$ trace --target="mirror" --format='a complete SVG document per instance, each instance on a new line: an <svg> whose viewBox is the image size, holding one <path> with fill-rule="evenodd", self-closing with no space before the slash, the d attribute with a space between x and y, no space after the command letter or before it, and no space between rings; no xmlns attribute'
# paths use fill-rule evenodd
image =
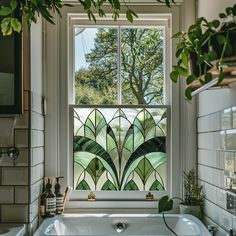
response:
<svg viewBox="0 0 236 236"><path fill-rule="evenodd" d="M3 36L1 32L0 33L0 91L0 114L17 114L22 113L22 81L21 66L22 62L21 57L21 34L17 33L14 33L10 36ZM4 0L0 0L0 6L9 1ZM17 15L17 11L15 14Z"/></svg>

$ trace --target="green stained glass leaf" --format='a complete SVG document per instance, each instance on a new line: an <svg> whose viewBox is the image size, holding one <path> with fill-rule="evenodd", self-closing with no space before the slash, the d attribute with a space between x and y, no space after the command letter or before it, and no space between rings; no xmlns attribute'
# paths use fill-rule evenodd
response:
<svg viewBox="0 0 236 236"><path fill-rule="evenodd" d="M153 171L154 169L148 159L144 157L139 163L137 167L135 169L136 172L140 177L143 182L146 183L147 180L150 175Z"/></svg>
<svg viewBox="0 0 236 236"><path fill-rule="evenodd" d="M96 185L96 181L97 182L99 178L105 170L105 168L104 168L102 163L98 158L94 158L89 164L86 169L86 170L90 175L95 183Z"/></svg>
<svg viewBox="0 0 236 236"><path fill-rule="evenodd" d="M159 181L155 180L155 181L150 188L150 191L164 191L165 190L163 186Z"/></svg>
<svg viewBox="0 0 236 236"><path fill-rule="evenodd" d="M107 180L104 185L103 184L102 190L117 190L113 183L109 180Z"/></svg>
<svg viewBox="0 0 236 236"><path fill-rule="evenodd" d="M162 153L156 152L158 153L152 152L154 153L148 153L145 155L146 157L149 161L154 169L155 169L160 165L166 162L166 153ZM138 165L140 161L145 157L143 156L139 157L137 157L137 158L133 160L133 162L128 165L126 163L126 168L123 174L122 182L122 186L121 189L123 189L130 175L135 169Z"/></svg>
<svg viewBox="0 0 236 236"><path fill-rule="evenodd" d="M76 190L91 190L88 184L85 180L83 180L76 186Z"/></svg>
<svg viewBox="0 0 236 236"><path fill-rule="evenodd" d="M74 150L75 154L77 152L83 151L81 152L86 152L94 154L101 160L104 166L109 172L112 175L113 179L117 186L118 186L118 176L117 171L112 159L111 158L107 152L98 144L96 142L85 137L77 136L75 136L74 139Z"/></svg>
<svg viewBox="0 0 236 236"><path fill-rule="evenodd" d="M125 185L124 190L128 191L133 190L134 191L135 190L139 190L138 186L136 184L133 180L131 180Z"/></svg>

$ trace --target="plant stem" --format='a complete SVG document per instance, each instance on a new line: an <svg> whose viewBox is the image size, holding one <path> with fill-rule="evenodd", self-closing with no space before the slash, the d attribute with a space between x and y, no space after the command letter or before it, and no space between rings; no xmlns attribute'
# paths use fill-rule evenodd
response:
<svg viewBox="0 0 236 236"><path fill-rule="evenodd" d="M163 220L166 226L174 235L178 236L168 225L165 219L165 216L163 211L162 216L163 216Z"/></svg>

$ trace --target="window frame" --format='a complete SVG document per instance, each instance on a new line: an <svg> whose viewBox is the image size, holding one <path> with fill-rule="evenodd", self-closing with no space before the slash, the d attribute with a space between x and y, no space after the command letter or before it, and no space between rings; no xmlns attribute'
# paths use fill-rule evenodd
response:
<svg viewBox="0 0 236 236"><path fill-rule="evenodd" d="M71 84L68 83L69 68L68 66L71 60L68 56L69 46L69 19L72 15L77 16L79 12L84 16L84 20L87 20L87 15L83 14L83 8L78 4L72 8L68 7L62 8L62 17L55 16L55 26L44 22L44 39L45 79L46 77L44 91L47 98L47 114L45 118L45 176L65 176L61 183L64 190L69 184L69 166L66 159L69 155L69 150L71 147L71 137L69 137L69 105L70 101L68 96ZM180 94L183 85L172 84L168 77L169 89L169 94L167 103L170 107L171 117L170 122L171 126L170 128L171 138L170 143L171 147L170 170L170 191L167 193L171 196L177 196L181 197L181 174L182 169L194 162L194 155L192 147L192 139L187 138L190 144L185 146L185 137L182 130L187 125L185 119L188 121L189 115L185 112L185 108L180 105L184 103L184 99L181 99ZM132 9L137 12L139 16L150 16L153 18L162 18L167 15L170 19L168 23L170 30L170 39L173 31L174 33L183 29L183 9L185 12L185 5L176 5L169 9L164 6L161 6L155 3L149 4L144 3L132 4ZM172 57L172 47L175 48L175 40L170 40L169 50L171 59L169 68L167 68L166 73L170 74L171 65L175 63L175 57ZM75 197L70 203L76 208L79 207L78 202ZM188 149L191 154L187 159L185 155ZM111 207L108 201L105 207ZM182 117L185 118L183 122L179 119ZM92 208L96 203L90 203ZM156 209L156 203L152 206ZM138 203L137 208L141 207ZM148 205L152 203L145 202ZM96 201L99 207L99 203Z"/></svg>
<svg viewBox="0 0 236 236"><path fill-rule="evenodd" d="M165 64L164 69L164 85L165 103L168 105L158 106L167 108L168 112L168 116L167 149L167 154L168 158L167 165L167 187L166 191L152 191L155 200L167 194L171 193L172 184L171 183L172 155L171 148L172 144L171 137L171 120L170 113L171 115L170 81L166 78L170 72L171 64L171 54L172 50L171 41L171 21L172 17L171 14L139 14L139 19L133 24L127 22L124 14L121 14L119 19L115 23L109 13L105 19L99 19L96 24L103 27L108 25L107 19L109 19L109 26L117 26L119 21L119 25L131 26L138 25L139 27L148 26L157 28L157 25L164 28L164 53L163 60ZM94 191L97 201L91 205L87 200L88 194L92 191L80 190L73 190L70 197L71 203L67 206L70 208L74 208L74 202L76 202L76 207L92 207L92 205L99 207L116 207L118 200L119 204L119 207L124 207L129 206L129 208L141 207L156 208L156 201L150 202L147 206L147 202L145 199L147 191ZM67 47L68 49L68 91L73 91L73 93L68 92L69 119L69 139L68 156L71 157L73 156L73 110L74 96L74 67L75 69L74 60L75 57L74 52L74 27L84 25L94 27L94 23L89 21L86 14L76 14L68 14L67 23L68 35L67 33L68 43ZM60 166L67 166L67 171L65 168L61 168L61 175L66 177L67 186L73 186L73 170L69 175L68 171L70 167L73 167L73 158L68 158L69 160L65 158L60 158ZM143 105L143 107L148 107L148 105ZM94 108L94 105L90 106Z"/></svg>

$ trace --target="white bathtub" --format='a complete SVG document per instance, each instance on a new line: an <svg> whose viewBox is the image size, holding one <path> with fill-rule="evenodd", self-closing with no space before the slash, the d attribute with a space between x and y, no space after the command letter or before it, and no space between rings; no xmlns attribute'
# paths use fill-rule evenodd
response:
<svg viewBox="0 0 236 236"><path fill-rule="evenodd" d="M165 225L162 216L157 214L67 214L65 215L47 219L43 222L34 235L35 236L58 235L101 235L105 236L118 235L136 235L161 236L174 235ZM178 236L209 236L211 235L202 223L196 218L190 215L169 214L165 214L166 221L171 228L176 232ZM115 228L118 223L124 223L126 226L124 231L120 233L117 232Z"/></svg>

